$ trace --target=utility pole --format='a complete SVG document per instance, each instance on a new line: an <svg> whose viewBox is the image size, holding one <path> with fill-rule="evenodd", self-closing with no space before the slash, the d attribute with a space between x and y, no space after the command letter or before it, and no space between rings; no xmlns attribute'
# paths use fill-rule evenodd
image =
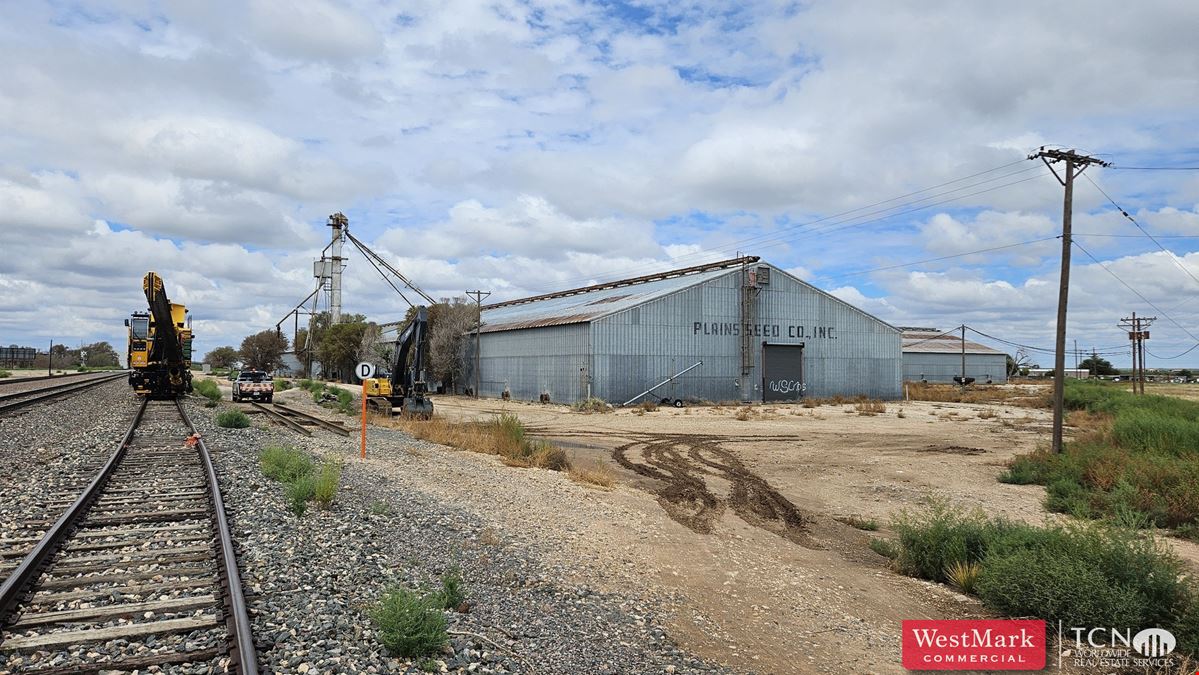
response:
<svg viewBox="0 0 1199 675"><path fill-rule="evenodd" d="M1128 329L1129 338L1132 343L1132 355L1133 371L1132 375L1133 393L1144 394L1145 370L1145 358L1146 352L1144 341L1149 339L1149 331L1146 330L1157 317L1137 317L1135 311L1130 318L1121 318L1121 326Z"/></svg>
<svg viewBox="0 0 1199 675"><path fill-rule="evenodd" d="M474 379L474 386L473 390L474 398L478 399L480 395L481 348L481 328L482 324L481 307L481 300L490 296L492 292L488 291L475 290L473 291L466 291L467 296L473 296L476 301L478 312L475 331L475 356Z"/></svg>
<svg viewBox="0 0 1199 675"><path fill-rule="evenodd" d="M964 390L966 386L966 328L965 324L962 324L961 329L961 384Z"/></svg>
<svg viewBox="0 0 1199 675"><path fill-rule="evenodd" d="M1028 159L1041 159L1064 187L1062 250L1055 347L1054 394L1052 449L1053 453L1061 453L1063 449L1064 370L1065 366L1067 307L1068 303L1070 258L1072 243L1071 231L1073 188L1074 180L1091 164L1108 167L1109 163L1092 157L1077 154L1074 150L1047 150L1044 146L1037 152L1029 155ZM1059 162L1065 162L1064 180L1053 165Z"/></svg>

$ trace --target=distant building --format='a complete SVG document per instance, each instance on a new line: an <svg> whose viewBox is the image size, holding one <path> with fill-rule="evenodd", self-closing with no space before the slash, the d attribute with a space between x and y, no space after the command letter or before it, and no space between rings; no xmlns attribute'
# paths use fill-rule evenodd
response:
<svg viewBox="0 0 1199 675"><path fill-rule="evenodd" d="M12 345L8 347L0 347L0 366L6 367L23 368L33 367L37 352L35 348Z"/></svg>
<svg viewBox="0 0 1199 675"><path fill-rule="evenodd" d="M1070 369L1068 368L1063 371L1066 378L1083 379L1087 379L1091 377L1090 371L1086 369ZM1052 368L1029 368L1027 376L1032 378L1051 377L1054 371Z"/></svg>
<svg viewBox="0 0 1199 675"><path fill-rule="evenodd" d="M901 327L902 334L903 374L905 381L923 381L939 383L953 383L953 378L962 375L963 340L957 331L942 331L935 328ZM1007 381L1007 353L967 340L965 344L966 377L974 379L976 383L1003 383Z"/></svg>

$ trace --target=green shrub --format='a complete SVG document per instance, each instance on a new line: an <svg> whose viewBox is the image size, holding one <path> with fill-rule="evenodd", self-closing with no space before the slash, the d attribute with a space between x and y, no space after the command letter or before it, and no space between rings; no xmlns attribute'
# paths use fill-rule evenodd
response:
<svg viewBox="0 0 1199 675"><path fill-rule="evenodd" d="M440 598L435 594L423 597L410 590L398 587L388 590L369 615L377 627L379 640L392 655L407 658L418 658L437 652L448 640L445 617L439 605Z"/></svg>
<svg viewBox="0 0 1199 675"><path fill-rule="evenodd" d="M458 567L454 566L449 568L441 580L442 586L437 594L440 606L445 609L457 609L465 600L465 586Z"/></svg>
<svg viewBox="0 0 1199 675"><path fill-rule="evenodd" d="M0 378L7 378L12 376L12 372L5 370L0 370Z"/></svg>
<svg viewBox="0 0 1199 675"><path fill-rule="evenodd" d="M890 540L878 538L872 538L869 543L869 547L875 552L882 556L892 560L896 559L899 555L899 548L897 544Z"/></svg>
<svg viewBox="0 0 1199 675"><path fill-rule="evenodd" d="M335 387L330 389L337 398L337 407L340 412L347 414L353 414L356 409L354 402L354 395L349 391L339 387Z"/></svg>
<svg viewBox="0 0 1199 675"><path fill-rule="evenodd" d="M193 387L194 391L207 399L211 402L218 402L222 399L222 395L217 384L213 380L202 379L194 382Z"/></svg>
<svg viewBox="0 0 1199 675"><path fill-rule="evenodd" d="M954 582L966 590L958 572L977 564L973 588L987 607L1010 616L1035 616L1053 622L1060 620L1069 625L1160 626L1176 632L1180 641L1199 645L1199 620L1193 625L1188 623L1199 609L1195 590L1185 573L1184 564L1164 545L1131 529L1092 523L1069 526L1037 527L996 518L990 520L979 512L963 513L938 504L923 515L903 515L894 526L901 537L897 565L904 573L932 580Z"/></svg>
<svg viewBox="0 0 1199 675"><path fill-rule="evenodd" d="M268 477L281 482L292 482L302 477L312 475L314 468L313 462L307 454L296 448L276 446L264 448L260 455L260 463L263 473Z"/></svg>
<svg viewBox="0 0 1199 675"><path fill-rule="evenodd" d="M275 392L279 392L286 391L292 388L292 384L290 380L282 378L274 378L274 388Z"/></svg>
<svg viewBox="0 0 1199 675"><path fill-rule="evenodd" d="M374 515L390 515L391 511L391 508L389 504L380 500L374 500L370 506L370 512Z"/></svg>
<svg viewBox="0 0 1199 675"><path fill-rule="evenodd" d="M302 516L305 512L307 507L307 501L314 497L316 489L316 480L310 475L306 475L298 478L293 481L286 484L285 492L287 499L289 508L298 516Z"/></svg>
<svg viewBox="0 0 1199 675"><path fill-rule="evenodd" d="M225 428L245 428L250 426L250 421L248 416L239 410L227 410L217 414L216 421L219 426Z"/></svg>
<svg viewBox="0 0 1199 675"><path fill-rule="evenodd" d="M328 509L332 503L339 485L342 469L342 465L338 462L326 462L322 467L320 474L315 480L313 498L322 509Z"/></svg>

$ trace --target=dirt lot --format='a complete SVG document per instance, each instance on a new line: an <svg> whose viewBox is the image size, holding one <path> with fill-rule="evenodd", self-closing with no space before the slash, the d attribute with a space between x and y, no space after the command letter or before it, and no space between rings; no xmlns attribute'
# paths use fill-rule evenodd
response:
<svg viewBox="0 0 1199 675"><path fill-rule="evenodd" d="M943 587L895 575L867 545L872 536L836 520L851 516L874 519L884 526L893 513L938 499L1034 522L1044 521L1041 487L1004 485L995 480L1006 460L1043 442L1049 419L1047 411L1000 405L913 402L887 404L885 413L863 415L851 404L805 408L798 406L711 407L585 414L560 406L441 397L436 400L437 412L455 420L483 419L500 412L516 413L536 435L566 447L575 462L601 461L618 471L620 486L600 498L633 514L624 521L588 521L585 534L558 548L563 560L585 569L588 560L621 559L628 574L608 574L606 582L613 589L643 584L674 594L680 603L671 628L689 649L739 668L768 672L899 672L899 622L906 618L963 618L983 613L976 603ZM564 499L553 508L575 509L581 506Z"/></svg>

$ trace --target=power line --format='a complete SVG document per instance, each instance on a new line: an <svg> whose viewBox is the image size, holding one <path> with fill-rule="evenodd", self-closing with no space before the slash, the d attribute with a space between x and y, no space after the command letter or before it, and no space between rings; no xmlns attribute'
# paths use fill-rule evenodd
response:
<svg viewBox="0 0 1199 675"><path fill-rule="evenodd" d="M1072 243L1109 274L1139 298L1159 313L1194 340L1199 343L1199 337L1197 337L1140 293L1121 278L1077 242Z"/></svg>
<svg viewBox="0 0 1199 675"><path fill-rule="evenodd" d="M1180 358L1193 351L1199 347L1199 343L1197 343L1176 356L1164 357L1158 355L1147 349L1146 350L1149 354L1160 360L1171 360L1175 359Z"/></svg>
<svg viewBox="0 0 1199 675"><path fill-rule="evenodd" d="M930 195L908 203L896 205L867 213L860 212L935 190L950 185L998 171L1022 163L1022 159L894 197L801 223L788 226L784 229L789 231L824 223L832 226L847 223L857 219L896 209L902 209L926 200L979 186L1019 174L1028 172L1032 168L1027 168L997 176L969 185L959 187L934 195ZM630 275L638 271L656 269L661 266L657 263L630 267L622 270L614 270L596 275L580 276L559 280L559 284L597 279L607 276L617 278ZM723 246L742 248L760 241L770 241L777 238L777 232L771 232L728 242ZM713 251L681 255L668 259L665 264L677 264L685 260L703 258L724 253ZM990 191L984 190L920 207L926 208ZM918 209L911 209L888 215L886 218L898 216ZM1015 181L992 189L999 189L1024 181ZM876 221L880 218L856 224L861 225Z"/></svg>
<svg viewBox="0 0 1199 675"><path fill-rule="evenodd" d="M1088 176L1084 176L1123 216L1131 222L1162 251L1167 254L1174 263L1177 266L1194 281L1199 285L1199 279L1182 264L1172 252L1167 249L1136 220L1096 183Z"/></svg>
<svg viewBox="0 0 1199 675"><path fill-rule="evenodd" d="M1095 233L1080 233L1076 232L1072 235L1076 237L1082 236L1089 237L1124 238L1141 238L1145 235L1135 234L1117 234ZM1155 235L1159 239L1199 239L1199 235Z"/></svg>
<svg viewBox="0 0 1199 675"><path fill-rule="evenodd" d="M823 279L837 279L893 269L934 262L938 262L951 259L1023 246L1057 239L1061 236L1050 236L1037 239L986 248L960 253L906 263L902 263L852 272L834 276L824 276Z"/></svg>
<svg viewBox="0 0 1199 675"><path fill-rule="evenodd" d="M1124 170L1166 171L1192 171L1199 170L1199 167L1150 167L1128 166L1113 166L1109 168Z"/></svg>
<svg viewBox="0 0 1199 675"><path fill-rule="evenodd" d="M1031 351L1052 354L1056 351L1052 348L1038 347L1024 344L1004 339L985 333L967 325L967 329L981 336L1003 344ZM1103 347L1105 348L1094 349L1089 353L1094 353L1098 355L1122 355L1129 352L1129 347Z"/></svg>

